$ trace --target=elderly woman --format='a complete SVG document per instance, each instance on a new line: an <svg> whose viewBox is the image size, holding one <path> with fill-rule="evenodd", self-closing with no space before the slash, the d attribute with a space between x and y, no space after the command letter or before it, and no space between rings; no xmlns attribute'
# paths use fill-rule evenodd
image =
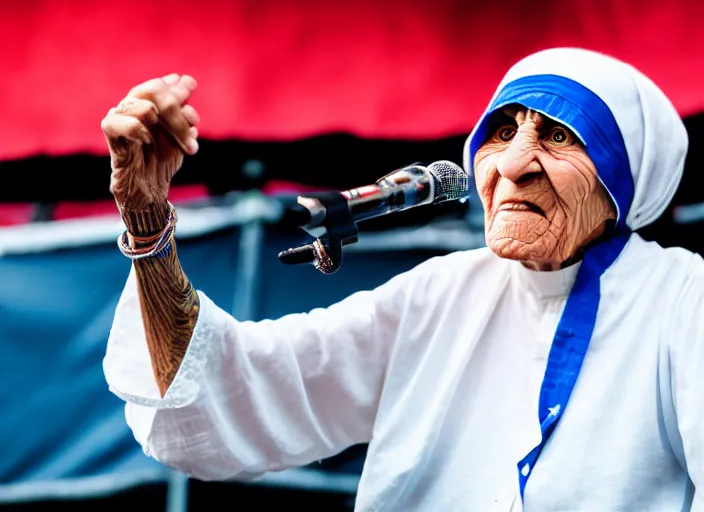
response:
<svg viewBox="0 0 704 512"><path fill-rule="evenodd" d="M659 217L677 189L687 147L686 130L666 96L648 79L629 65L596 53L570 48L540 52L519 62L508 72L465 146L465 167L473 172L486 215L486 248L433 258L372 291L360 292L333 306L272 321L239 322L192 288L179 266L173 238L163 251L155 251L155 239L173 234L174 219L166 201L169 181L187 154L197 151L197 113L185 103L196 85L191 77L173 75L137 86L102 122L112 156L112 189L128 228L121 250L135 262L118 307L104 365L111 390L126 401L127 422L149 456L203 480L249 477L329 457L355 443L370 443L355 510L488 511L492 510L587 511L704 511L704 265L700 257L680 249L664 249L632 232Z"/></svg>

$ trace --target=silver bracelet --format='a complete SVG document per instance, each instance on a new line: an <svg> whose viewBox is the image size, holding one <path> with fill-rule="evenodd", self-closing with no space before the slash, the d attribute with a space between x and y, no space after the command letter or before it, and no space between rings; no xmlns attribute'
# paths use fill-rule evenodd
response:
<svg viewBox="0 0 704 512"><path fill-rule="evenodd" d="M117 244L120 251L123 255L132 260L136 260L154 257L159 255L162 251L170 246L172 236L174 233L177 220L177 215L175 209L169 201L168 204L169 210L166 225L159 234L151 237L140 237L132 236L135 241L144 243L151 242L148 246L133 249L129 243L128 230L126 230L118 237Z"/></svg>

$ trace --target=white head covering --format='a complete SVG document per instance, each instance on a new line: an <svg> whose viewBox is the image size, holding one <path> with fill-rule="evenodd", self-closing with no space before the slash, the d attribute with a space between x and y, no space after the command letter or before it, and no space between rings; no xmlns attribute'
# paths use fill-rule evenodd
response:
<svg viewBox="0 0 704 512"><path fill-rule="evenodd" d="M684 168L684 161L688 146L688 139L685 127L669 99L652 81L632 66L602 54L582 49L559 48L539 52L521 60L510 69L498 87L491 104L505 85L519 78L534 75L557 75L577 82L593 92L607 105L614 117L623 137L634 183L634 196L626 218L626 225L634 231L656 220L668 206L678 188ZM470 174L470 143L476 132L476 127L465 143L464 156L464 167Z"/></svg>

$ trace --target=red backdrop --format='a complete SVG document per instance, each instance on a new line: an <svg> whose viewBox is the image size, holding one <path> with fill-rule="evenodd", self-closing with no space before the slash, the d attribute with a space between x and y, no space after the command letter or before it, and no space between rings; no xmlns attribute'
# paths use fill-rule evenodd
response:
<svg viewBox="0 0 704 512"><path fill-rule="evenodd" d="M0 112L0 159L20 158L37 154L105 153L105 146L98 126L103 115L137 82L174 71L194 75L200 85L192 103L202 112L202 136L211 138L290 139L333 131L344 131L367 137L433 138L469 131L505 70L523 55L551 46L572 45L603 51L631 62L653 78L672 99L682 115L704 111L704 2L679 0L502 1L352 0L216 0L48 1L26 0L0 4Z"/></svg>

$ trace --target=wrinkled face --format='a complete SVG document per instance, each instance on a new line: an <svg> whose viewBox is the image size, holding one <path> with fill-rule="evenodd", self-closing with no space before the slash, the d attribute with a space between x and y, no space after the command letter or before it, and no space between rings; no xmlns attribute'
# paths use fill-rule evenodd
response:
<svg viewBox="0 0 704 512"><path fill-rule="evenodd" d="M598 179L595 166L574 134L566 127L533 111L517 106L493 114L486 140L477 152L474 161L475 180L485 211L486 244L500 257L522 261L528 267L543 270L557 269L580 256L580 249L603 233L609 220L616 218L615 208L607 192Z"/></svg>

